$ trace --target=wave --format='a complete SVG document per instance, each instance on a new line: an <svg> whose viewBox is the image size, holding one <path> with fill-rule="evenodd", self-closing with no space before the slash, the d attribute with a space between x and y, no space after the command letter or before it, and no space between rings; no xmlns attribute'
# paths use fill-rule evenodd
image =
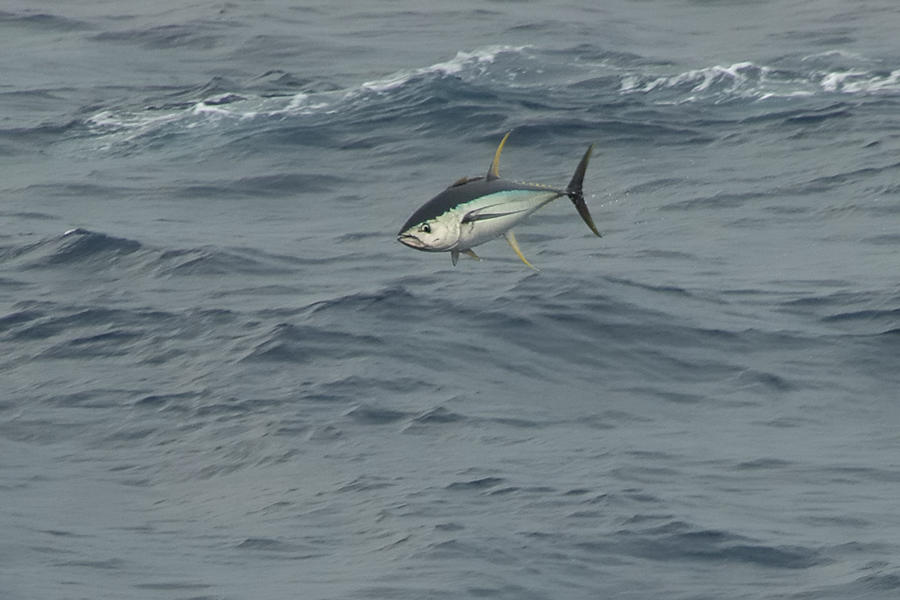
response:
<svg viewBox="0 0 900 600"><path fill-rule="evenodd" d="M885 69L869 60L838 52L798 58L786 57L769 65L746 61L706 66L673 72L673 64L581 46L562 52L523 46L496 45L458 51L454 57L426 66L400 70L346 88L277 70L241 82L218 77L198 86L160 90L162 95L148 98L143 107L102 107L67 125L67 138L76 137L101 152L128 153L171 147L173 137L196 138L201 146L244 144L251 138L264 136L266 143L287 142L355 144L329 138L336 132L354 134L365 124L415 121L425 128L432 122L444 132L455 127L467 133L497 122L497 115L507 112L511 103L535 111L565 111L571 127L580 130L588 124L627 129L647 125L644 119L609 120L609 109L637 102L654 106L689 104L710 105L775 101L793 103L807 98L892 95L900 93L900 69ZM570 112L589 105L587 113ZM607 115L598 122L594 111ZM365 140L363 148L379 143ZM534 126L540 119L520 125Z"/></svg>
<svg viewBox="0 0 900 600"><path fill-rule="evenodd" d="M378 338L336 331L326 331L321 327L280 323L257 339L242 361L260 361L282 363L294 363L307 364L329 359L344 360L365 356L367 351L379 346L381 342Z"/></svg>
<svg viewBox="0 0 900 600"><path fill-rule="evenodd" d="M78 268L98 272L106 272L116 269L127 269L155 277L242 275L276 275L292 272L299 265L310 261L288 256L271 254L254 249L207 246L183 249L160 248L145 245L138 241L81 228L76 228L36 242L0 248L0 263L17 270L26 270L63 268L68 269Z"/></svg>
<svg viewBox="0 0 900 600"><path fill-rule="evenodd" d="M591 553L625 554L638 558L660 561L682 560L687 561L742 563L753 566L786 569L805 569L833 562L818 549L800 546L768 545L729 531L703 528L683 521L672 520L664 524L647 528L631 527L620 530L612 539L605 541L587 541L579 543L578 547Z"/></svg>
<svg viewBox="0 0 900 600"><path fill-rule="evenodd" d="M89 23L76 19L45 13L38 13L26 12L19 14L0 10L0 23L9 23L17 27L27 28L36 31L43 31L68 32L80 30L89 30L93 28Z"/></svg>
<svg viewBox="0 0 900 600"><path fill-rule="evenodd" d="M0 263L7 263L20 268L38 268L112 260L132 254L141 250L141 244L135 241L77 228L54 237L27 245L10 247L0 251Z"/></svg>
<svg viewBox="0 0 900 600"><path fill-rule="evenodd" d="M285 265L286 257L279 257L241 250L232 250L209 246L198 248L157 251L153 259L146 262L146 267L157 276L165 277L178 276L210 276L234 274L253 275L272 275L290 272L289 268Z"/></svg>
<svg viewBox="0 0 900 600"><path fill-rule="evenodd" d="M761 101L776 98L809 97L826 93L841 94L871 94L900 92L900 69L889 72L863 69L852 69L832 71L815 69L806 72L760 65L750 62L739 62L728 65L718 65L686 71L672 75L653 76L642 73L634 73L623 76L620 90L622 94L638 94L653 95L663 102L684 103L703 101L721 102L748 99Z"/></svg>
<svg viewBox="0 0 900 600"><path fill-rule="evenodd" d="M495 62L498 57L503 54L521 54L529 46L514 46L498 45L476 50L471 52L459 51L453 59L410 71L400 71L379 80L364 82L359 88L364 91L385 92L401 87L420 77L431 76L447 77L452 75L460 76L469 71L474 77L488 75L487 66Z"/></svg>
<svg viewBox="0 0 900 600"><path fill-rule="evenodd" d="M314 115L329 121L351 120L363 113L371 112L372 99L381 99L375 106L406 97L395 98L393 94L410 86L427 89L444 79L475 81L494 78L498 75L489 68L502 57L514 60L528 47L489 46L469 52L461 51L452 59L421 68L397 71L382 78L363 82L351 88L337 88L321 82L309 82L287 72L269 72L244 84L229 81L218 77L195 89L174 90L161 100L151 100L144 108L133 109L108 108L85 117L82 123L89 137L98 142L97 149L106 150L120 148L140 140L174 134L200 134L213 131L220 127L238 128L243 124L260 121L269 122ZM502 65L499 69L505 79L513 72L511 65ZM290 89L302 84L305 89L298 92ZM279 81L283 87L272 86Z"/></svg>
<svg viewBox="0 0 900 600"><path fill-rule="evenodd" d="M149 49L164 49L181 48L210 49L223 44L228 40L227 29L224 25L208 22L199 23L195 22L180 24L169 24L146 28L102 32L93 36L93 40L99 42L127 43L131 44L136 42Z"/></svg>

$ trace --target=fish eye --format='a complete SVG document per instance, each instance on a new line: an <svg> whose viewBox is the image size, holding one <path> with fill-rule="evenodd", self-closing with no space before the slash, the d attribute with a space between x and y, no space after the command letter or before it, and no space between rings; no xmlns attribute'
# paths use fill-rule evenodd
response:
<svg viewBox="0 0 900 600"><path fill-rule="evenodd" d="M425 233L431 233L431 227L430 225L426 223L421 227L421 231L422 231Z"/></svg>

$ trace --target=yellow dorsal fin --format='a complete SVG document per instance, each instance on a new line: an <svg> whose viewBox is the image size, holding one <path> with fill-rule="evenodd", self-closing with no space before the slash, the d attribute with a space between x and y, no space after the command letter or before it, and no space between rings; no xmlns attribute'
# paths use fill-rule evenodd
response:
<svg viewBox="0 0 900 600"><path fill-rule="evenodd" d="M495 153L493 160L487 173L486 179L490 180L499 178L499 161L502 150L511 132L511 131L505 134L498 147Z"/></svg>
<svg viewBox="0 0 900 600"><path fill-rule="evenodd" d="M540 271L535 267L525 258L520 249L514 234L512 230L508 230L504 235L505 238L517 255L527 266L536 271Z"/></svg>

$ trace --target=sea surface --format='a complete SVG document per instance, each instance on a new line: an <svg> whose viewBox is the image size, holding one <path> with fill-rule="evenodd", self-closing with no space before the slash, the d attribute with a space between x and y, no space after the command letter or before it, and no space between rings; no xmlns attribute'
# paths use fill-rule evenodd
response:
<svg viewBox="0 0 900 600"><path fill-rule="evenodd" d="M6 0L0 7L0 598L7 600L533 599L826 600L900 598L900 4L893 0L643 1L192 1ZM564 186L588 144L596 144L584 191L603 238L594 237L565 198L544 208L516 230L530 271L501 239L477 248L481 261L413 250L396 243L397 231L415 209L462 175L483 175L503 134L511 132L499 169L506 178Z"/></svg>

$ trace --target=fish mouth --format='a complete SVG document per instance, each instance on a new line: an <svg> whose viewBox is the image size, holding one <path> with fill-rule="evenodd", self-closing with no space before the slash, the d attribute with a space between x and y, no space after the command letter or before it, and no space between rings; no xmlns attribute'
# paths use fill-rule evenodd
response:
<svg viewBox="0 0 900 600"><path fill-rule="evenodd" d="M421 240L415 236L410 234L399 234L397 237L397 241L409 247L420 250L425 248L425 244Z"/></svg>

